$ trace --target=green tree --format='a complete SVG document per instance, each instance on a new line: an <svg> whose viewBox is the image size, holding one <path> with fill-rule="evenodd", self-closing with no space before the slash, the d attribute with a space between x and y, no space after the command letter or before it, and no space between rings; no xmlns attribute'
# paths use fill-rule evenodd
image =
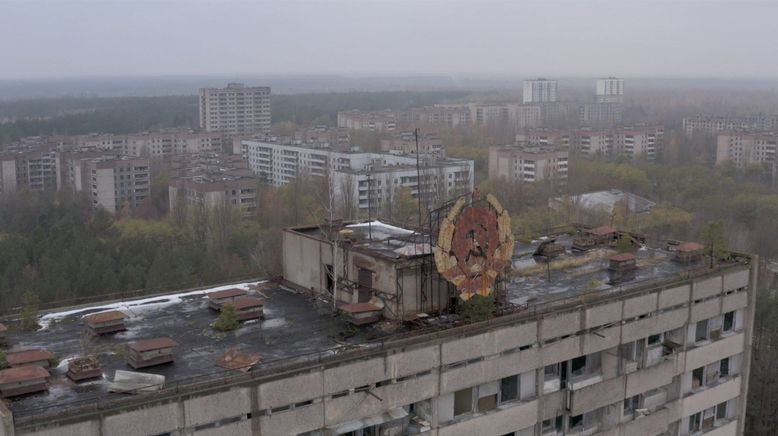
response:
<svg viewBox="0 0 778 436"><path fill-rule="evenodd" d="M240 326L240 322L237 319L236 309L233 305L227 304L222 307L221 311L219 316L213 325L213 328L219 331L223 331L223 332L236 330Z"/></svg>
<svg viewBox="0 0 778 436"><path fill-rule="evenodd" d="M485 297L477 294L461 304L459 313L464 319L468 323L484 321L490 319L494 316L495 304L495 300L493 294Z"/></svg>
<svg viewBox="0 0 778 436"><path fill-rule="evenodd" d="M723 223L719 221L715 221L707 224L703 229L701 235L701 240L705 242L706 250L710 258L710 267L713 268L716 261L723 258L727 255L727 245L726 236Z"/></svg>

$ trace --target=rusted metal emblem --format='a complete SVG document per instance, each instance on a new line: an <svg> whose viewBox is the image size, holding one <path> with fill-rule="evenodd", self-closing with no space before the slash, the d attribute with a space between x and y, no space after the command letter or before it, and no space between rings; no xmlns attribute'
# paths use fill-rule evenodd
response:
<svg viewBox="0 0 778 436"><path fill-rule="evenodd" d="M460 296L464 301L476 294L487 296L491 293L497 276L511 261L514 244L514 240L511 230L509 214L494 196L488 194L485 202L475 203L468 205L465 197L459 199L442 222L437 243L433 250L438 271L460 291ZM473 200L478 200L479 194L475 191Z"/></svg>

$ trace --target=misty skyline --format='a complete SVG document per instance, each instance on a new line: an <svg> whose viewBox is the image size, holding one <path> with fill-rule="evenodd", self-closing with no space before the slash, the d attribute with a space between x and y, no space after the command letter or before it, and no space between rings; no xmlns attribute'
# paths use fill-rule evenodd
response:
<svg viewBox="0 0 778 436"><path fill-rule="evenodd" d="M258 2L185 0L136 1L0 1L0 48L4 58L0 79L100 76L131 76L278 73L368 75L417 74L488 74L536 76L676 76L777 78L778 60L772 55L775 39L768 32L778 11L778 2L741 0L723 1L680 0L513 1L432 0L428 1L262 1Z"/></svg>

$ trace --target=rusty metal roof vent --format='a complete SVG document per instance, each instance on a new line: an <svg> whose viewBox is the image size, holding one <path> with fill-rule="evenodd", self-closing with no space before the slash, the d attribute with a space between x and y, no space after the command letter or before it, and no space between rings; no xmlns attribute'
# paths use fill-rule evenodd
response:
<svg viewBox="0 0 778 436"><path fill-rule="evenodd" d="M472 197L472 201L468 206L466 197L460 197L441 224L437 244L433 249L437 270L460 291L460 299L467 300L476 294L487 296L491 294L498 274L510 263L513 253L514 242L508 213L493 195L487 194L485 202L480 201L480 195L477 190Z"/></svg>
<svg viewBox="0 0 778 436"><path fill-rule="evenodd" d="M611 256L609 259L609 268L608 266L610 283L615 284L633 280L635 277L635 273L638 267L637 264L637 259L635 255L630 253L622 253Z"/></svg>

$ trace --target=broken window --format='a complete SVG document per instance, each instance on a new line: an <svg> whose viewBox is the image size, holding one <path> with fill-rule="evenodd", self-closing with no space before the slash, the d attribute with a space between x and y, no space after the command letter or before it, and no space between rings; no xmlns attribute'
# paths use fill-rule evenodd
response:
<svg viewBox="0 0 778 436"><path fill-rule="evenodd" d="M704 367L699 367L701 368L694 369L692 372L692 388L693 390L702 387L703 383L704 371Z"/></svg>
<svg viewBox="0 0 778 436"><path fill-rule="evenodd" d="M623 413L625 416L633 414L639 407L640 399L640 395L636 395L632 397L625 399L623 407Z"/></svg>
<svg viewBox="0 0 778 436"><path fill-rule="evenodd" d="M586 369L586 356L581 356L576 358L572 359L571 363L570 372L571 376L579 376L584 374Z"/></svg>
<svg viewBox="0 0 778 436"><path fill-rule="evenodd" d="M697 412L699 413L694 414L689 417L689 425L688 427L689 433L693 433L698 432L701 428L701 416L702 412Z"/></svg>
<svg viewBox="0 0 778 436"><path fill-rule="evenodd" d="M479 398L477 404L478 408L478 412L484 412L496 409L497 403L497 394L490 395Z"/></svg>
<svg viewBox="0 0 778 436"><path fill-rule="evenodd" d="M719 377L722 378L728 377L730 372L729 370L730 362L730 358L726 358L721 360L719 368Z"/></svg>
<svg viewBox="0 0 778 436"><path fill-rule="evenodd" d="M655 335L650 335L647 340L647 342L648 346L657 345L661 343L662 341L662 334L657 334Z"/></svg>
<svg viewBox="0 0 778 436"><path fill-rule="evenodd" d="M704 320L697 322L696 326L695 337L695 342L699 342L704 341L708 339L708 320Z"/></svg>
<svg viewBox="0 0 778 436"><path fill-rule="evenodd" d="M553 431L560 432L562 431L563 417L558 415L556 418L544 420L542 423L542 433L545 434Z"/></svg>
<svg viewBox="0 0 778 436"><path fill-rule="evenodd" d="M514 375L502 379L500 389L500 402L503 403L511 401L518 399L519 387L519 379L518 375Z"/></svg>
<svg viewBox="0 0 778 436"><path fill-rule="evenodd" d="M569 423L568 430L573 430L579 427L583 427L583 414L578 415L569 417Z"/></svg>
<svg viewBox="0 0 778 436"><path fill-rule="evenodd" d="M723 331L728 332L732 331L734 328L735 314L734 310L729 312L725 313L723 317Z"/></svg>
<svg viewBox="0 0 778 436"><path fill-rule="evenodd" d="M468 388L454 392L454 416L458 416L464 414L472 412L473 398L472 392L472 388Z"/></svg>

